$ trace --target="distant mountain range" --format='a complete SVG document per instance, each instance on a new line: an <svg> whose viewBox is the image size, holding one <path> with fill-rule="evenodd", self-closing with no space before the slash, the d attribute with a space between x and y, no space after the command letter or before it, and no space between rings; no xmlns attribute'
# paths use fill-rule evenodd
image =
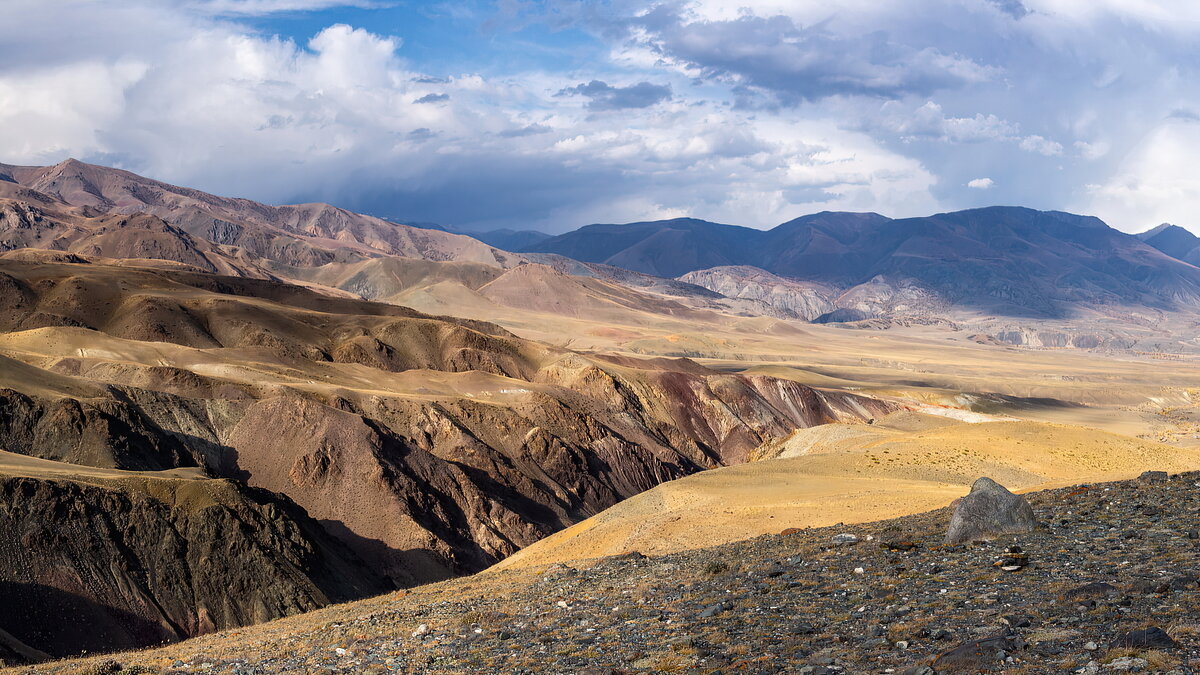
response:
<svg viewBox="0 0 1200 675"><path fill-rule="evenodd" d="M529 306L528 296L570 287L573 301L538 300L537 307L625 307L652 314L696 309L821 321L963 322L986 316L1064 320L1090 313L1138 322L1129 312L1196 312L1200 298L1200 239L1180 227L1164 225L1136 237L1113 230L1096 218L1016 207L993 207L895 220L875 213L824 212L801 217L766 231L687 218L625 224L596 224L553 237L536 231L499 230L467 234L458 228L425 223L400 224L323 204L273 206L174 186L120 170L69 160L47 168L0 165L0 249L37 248L102 258L168 261L211 273L328 285L359 295L415 302L418 282L433 289L422 296L428 309L453 313L461 302ZM546 263L574 280L544 273L514 275L511 280L529 284L528 292L483 290L497 275L483 270L509 270L527 263ZM417 261L460 266L403 271Z"/></svg>
<svg viewBox="0 0 1200 675"><path fill-rule="evenodd" d="M551 253L657 275L676 277L716 267L753 267L790 280L827 284L859 298L837 303L871 313L894 312L920 294L949 305L1008 316L1067 317L1081 307L1146 306L1165 310L1200 307L1200 270L1153 246L1162 238L1183 239L1172 230L1146 240L1116 231L1093 217L1015 207L990 207L918 218L892 219L873 213L825 212L799 218L765 231L686 218L626 225L593 225L539 242L525 251ZM726 278L720 292L738 293Z"/></svg>

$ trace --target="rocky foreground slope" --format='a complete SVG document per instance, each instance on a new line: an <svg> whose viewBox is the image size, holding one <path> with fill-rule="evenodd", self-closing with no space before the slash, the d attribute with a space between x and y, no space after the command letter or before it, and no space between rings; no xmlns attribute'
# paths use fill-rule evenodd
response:
<svg viewBox="0 0 1200 675"><path fill-rule="evenodd" d="M648 558L636 553L528 570L493 572L336 607L234 633L217 634L157 650L27 668L26 673L185 672L254 673L290 672L527 673L747 672L752 673L1048 673L1195 672L1200 662L1200 474L1149 474L1138 480L1061 488L1028 495L1038 529L981 543L944 545L951 509L859 526L790 530L739 543Z"/></svg>

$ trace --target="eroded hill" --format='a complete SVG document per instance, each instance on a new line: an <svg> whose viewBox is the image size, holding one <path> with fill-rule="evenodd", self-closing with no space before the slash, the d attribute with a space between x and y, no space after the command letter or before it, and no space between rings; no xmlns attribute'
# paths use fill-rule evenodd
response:
<svg viewBox="0 0 1200 675"><path fill-rule="evenodd" d="M773 378L720 373L684 360L657 360L582 354L522 340L494 324L426 315L402 307L336 297L269 280L223 277L186 271L0 259L0 382L5 408L0 437L9 452L54 463L56 476L35 475L39 501L76 500L84 522L112 510L106 503L133 499L143 506L120 507L119 532L159 524L195 534L197 525L173 506L164 514L138 496L71 487L96 471L193 471L205 486L231 479L295 503L320 525L321 535L394 587L476 571L549 534L655 485L706 468L742 462L763 440L834 420L864 420L893 410L896 404ZM271 604L235 593L227 618L206 623L178 584L195 585L181 575L148 583L122 610L143 623L168 626L156 631L126 631L120 617L106 635L122 636L113 646L133 646L281 615L323 604L336 593ZM81 573L72 577L12 562L1 574L9 581L97 599L124 583L119 575ZM98 569L110 569L131 542L105 544L104 529L85 548ZM26 538L30 556L52 560L59 548L52 538ZM52 509L36 511L40 527L72 530ZM34 527L16 506L4 522L16 532ZM60 634L53 654L94 647ZM166 606L191 606L189 618L161 613ZM252 537L265 537L252 522L243 526Z"/></svg>

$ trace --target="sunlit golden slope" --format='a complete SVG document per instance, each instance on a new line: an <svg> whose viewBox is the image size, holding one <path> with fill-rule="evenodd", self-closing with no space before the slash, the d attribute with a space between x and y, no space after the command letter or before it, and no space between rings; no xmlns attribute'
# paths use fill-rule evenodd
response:
<svg viewBox="0 0 1200 675"><path fill-rule="evenodd" d="M760 448L759 455L777 458L705 472L663 484L533 545L501 563L500 568L523 567L637 551L650 554L705 547L797 527L860 523L939 508L967 492L973 480L986 475L1015 490L1127 478L1148 470L1182 471L1200 469L1200 453L1083 427L1024 421L964 422L903 411L890 415L871 425L832 424L798 431L785 441Z"/></svg>

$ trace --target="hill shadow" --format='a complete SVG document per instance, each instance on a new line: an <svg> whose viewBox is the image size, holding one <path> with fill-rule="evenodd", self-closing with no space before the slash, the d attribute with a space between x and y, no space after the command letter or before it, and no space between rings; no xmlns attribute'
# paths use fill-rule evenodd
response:
<svg viewBox="0 0 1200 675"><path fill-rule="evenodd" d="M23 644L57 658L138 648L179 640L182 636L177 630L125 610L100 603L93 599L42 584L3 580L0 584L0 627Z"/></svg>

